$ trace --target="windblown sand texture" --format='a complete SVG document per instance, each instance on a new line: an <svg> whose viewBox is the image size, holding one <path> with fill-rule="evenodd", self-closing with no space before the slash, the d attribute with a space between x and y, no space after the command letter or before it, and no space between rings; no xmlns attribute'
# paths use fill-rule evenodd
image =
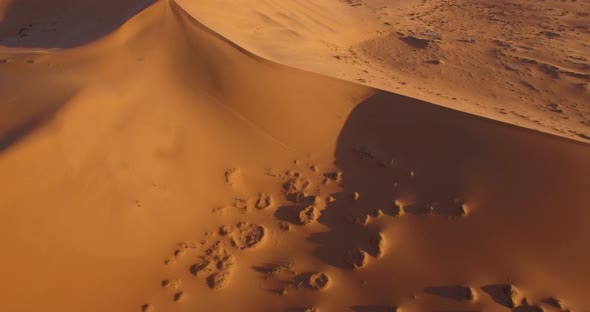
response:
<svg viewBox="0 0 590 312"><path fill-rule="evenodd" d="M0 245L3 251L0 263L0 311L322 311L577 311L590 311L587 282L590 275L590 117L589 81L590 1L464 1L158 0L0 0Z"/></svg>

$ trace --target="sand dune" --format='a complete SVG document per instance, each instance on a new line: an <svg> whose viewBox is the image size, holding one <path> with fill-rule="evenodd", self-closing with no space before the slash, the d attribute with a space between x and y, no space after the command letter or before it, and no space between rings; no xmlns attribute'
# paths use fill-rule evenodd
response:
<svg viewBox="0 0 590 312"><path fill-rule="evenodd" d="M0 67L0 216L5 256L0 263L2 308L7 311L534 311L585 311L589 305L584 286L590 260L587 221L590 199L589 145L496 121L404 96L274 63L225 38L193 17L193 11L172 1L158 1L143 8L141 1L42 2L17 0L0 2L4 16L1 26ZM78 37L68 29L57 29L54 34L11 37L19 24L49 19L55 11L64 13L57 24L78 25ZM308 12L304 25L323 24L306 1L299 1L300 12ZM99 27L87 17L99 7L105 22ZM33 3L40 10L37 17L30 15ZM260 8L269 8L273 2L259 1Z"/></svg>
<svg viewBox="0 0 590 312"><path fill-rule="evenodd" d="M405 95L481 116L586 142L590 136L590 113L586 104L590 101L588 89L590 69L588 61L590 34L587 26L590 22L588 1L543 1L527 0L491 2L467 0L402 1L390 0L318 1L304 0L279 1L267 0L205 0L201 1L179 0L180 4L198 19L242 46L274 61Z"/></svg>

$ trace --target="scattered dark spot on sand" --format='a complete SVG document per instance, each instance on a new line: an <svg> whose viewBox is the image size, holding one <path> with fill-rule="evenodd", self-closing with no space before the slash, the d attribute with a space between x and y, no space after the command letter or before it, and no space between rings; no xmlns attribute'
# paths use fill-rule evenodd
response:
<svg viewBox="0 0 590 312"><path fill-rule="evenodd" d="M464 38L463 38L459 40L459 41L467 43L475 43L476 40L472 38L468 37Z"/></svg>
<svg viewBox="0 0 590 312"><path fill-rule="evenodd" d="M547 64L541 64L539 67L540 70L555 79L559 79L560 77L560 73L559 68L558 68L555 66Z"/></svg>
<svg viewBox="0 0 590 312"><path fill-rule="evenodd" d="M552 103L548 105L548 107L549 111L559 113L563 113L564 111L558 104Z"/></svg>
<svg viewBox="0 0 590 312"><path fill-rule="evenodd" d="M173 300L176 302L180 301L183 297L184 293L181 291L176 293L173 296Z"/></svg>
<svg viewBox="0 0 590 312"><path fill-rule="evenodd" d="M183 255L185 251L184 249L176 249L173 254L174 254L174 256L178 258L183 256Z"/></svg>
<svg viewBox="0 0 590 312"><path fill-rule="evenodd" d="M141 307L141 311L144 312L151 312L155 311L155 309L153 305L147 304L143 304Z"/></svg>
<svg viewBox="0 0 590 312"><path fill-rule="evenodd" d="M532 84L523 80L520 80L521 84L531 90L536 91L534 92L539 92L540 90L538 89Z"/></svg>
<svg viewBox="0 0 590 312"><path fill-rule="evenodd" d="M561 37L561 35L557 33L549 31L543 31L538 34L543 35L546 37L551 39L554 38Z"/></svg>
<svg viewBox="0 0 590 312"><path fill-rule="evenodd" d="M419 49L425 49L429 47L431 43L431 40L420 38L413 36L404 36L399 38L401 40L410 46Z"/></svg>
<svg viewBox="0 0 590 312"><path fill-rule="evenodd" d="M503 63L504 68L510 71L520 71L519 67L514 64L510 63Z"/></svg>

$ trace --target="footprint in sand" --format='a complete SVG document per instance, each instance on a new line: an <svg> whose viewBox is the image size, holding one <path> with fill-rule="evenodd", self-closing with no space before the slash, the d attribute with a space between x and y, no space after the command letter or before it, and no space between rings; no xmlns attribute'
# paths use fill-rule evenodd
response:
<svg viewBox="0 0 590 312"><path fill-rule="evenodd" d="M327 179L334 181L339 182L342 180L342 174L344 174L340 171L336 171L338 172L334 172L324 173L324 177Z"/></svg>
<svg viewBox="0 0 590 312"><path fill-rule="evenodd" d="M173 300L174 302L178 302L182 300L184 297L184 293L181 291L177 292L173 295Z"/></svg>
<svg viewBox="0 0 590 312"><path fill-rule="evenodd" d="M310 184L309 180L301 177L296 177L289 180L283 184L283 192L287 200L294 202L300 202L307 197L305 190L309 189Z"/></svg>
<svg viewBox="0 0 590 312"><path fill-rule="evenodd" d="M234 185L236 181L237 177L239 173L239 169L237 168L230 168L232 169L228 169L224 174L226 182L229 185Z"/></svg>
<svg viewBox="0 0 590 312"><path fill-rule="evenodd" d="M177 279L171 280L166 279L161 282L162 287L172 290L177 290L180 288L181 284L180 280Z"/></svg>
<svg viewBox="0 0 590 312"><path fill-rule="evenodd" d="M226 229L222 231L224 232L230 231L226 234L231 237L230 240L233 246L239 249L243 249L252 248L260 244L263 239L265 235L265 228L262 226L245 222L241 222L233 229L224 228ZM220 229L220 233L222 232Z"/></svg>
<svg viewBox="0 0 590 312"><path fill-rule="evenodd" d="M310 224L311 223L317 220L317 213L316 209L313 205L309 205L300 210L298 214L298 220L299 224L304 225Z"/></svg>
<svg viewBox="0 0 590 312"><path fill-rule="evenodd" d="M367 253L363 250L359 248L354 248L349 250L345 253L343 257L343 261L346 265L352 269L356 269L361 268L365 266L367 262Z"/></svg>
<svg viewBox="0 0 590 312"><path fill-rule="evenodd" d="M264 209L268 208L273 205L273 200L271 195L267 193L261 192L259 194L255 204L255 208L260 209Z"/></svg>
<svg viewBox="0 0 590 312"><path fill-rule="evenodd" d="M330 282L330 278L326 273L322 272L308 272L297 275L294 279L297 287L306 288L313 290L321 290L325 289L329 286Z"/></svg>
<svg viewBox="0 0 590 312"><path fill-rule="evenodd" d="M518 293L516 289L513 285L507 284L493 284L491 285L487 285L480 288L486 293L497 303L503 306L510 308L515 308L517 299Z"/></svg>
<svg viewBox="0 0 590 312"><path fill-rule="evenodd" d="M370 239L370 248L371 248L370 252L375 258L379 258L384 255L383 254L384 236L380 233L375 233Z"/></svg>
<svg viewBox="0 0 590 312"><path fill-rule="evenodd" d="M214 289L218 289L222 288L226 286L229 280L230 276L230 272L226 270L211 274L207 279L207 283L210 288Z"/></svg>
<svg viewBox="0 0 590 312"><path fill-rule="evenodd" d="M307 282L308 287L315 290L320 290L325 289L328 285L330 281L328 275L322 272L317 272L319 273L315 273L311 274Z"/></svg>
<svg viewBox="0 0 590 312"><path fill-rule="evenodd" d="M561 300L558 299L554 297L550 297L543 300L541 300L541 302L558 309L560 310L564 310L563 304L562 304Z"/></svg>
<svg viewBox="0 0 590 312"><path fill-rule="evenodd" d="M207 275L206 281L208 286L213 289L218 289L224 287L231 276L231 272L235 262L235 257L227 251L225 247L221 241L217 241L210 247L205 250L204 255L200 256L198 261L192 264L189 268L190 273L195 276Z"/></svg>
<svg viewBox="0 0 590 312"><path fill-rule="evenodd" d="M544 310L540 307L536 305L533 305L529 304L527 299L525 298L523 298L520 305L514 308L513 311L514 312L544 312Z"/></svg>

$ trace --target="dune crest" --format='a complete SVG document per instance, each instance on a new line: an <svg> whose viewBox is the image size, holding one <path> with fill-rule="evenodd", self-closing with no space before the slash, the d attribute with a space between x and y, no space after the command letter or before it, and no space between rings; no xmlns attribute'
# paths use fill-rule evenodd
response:
<svg viewBox="0 0 590 312"><path fill-rule="evenodd" d="M588 15L590 4L584 1L545 1L525 0L496 2L464 0L457 1L441 0L428 1L406 0L313 1L309 0L286 1L272 0L179 0L179 4L194 16L223 35L260 55L280 63L416 98L439 105L516 125L582 141L588 143L590 135L588 102L590 98L588 86L590 79Z"/></svg>

